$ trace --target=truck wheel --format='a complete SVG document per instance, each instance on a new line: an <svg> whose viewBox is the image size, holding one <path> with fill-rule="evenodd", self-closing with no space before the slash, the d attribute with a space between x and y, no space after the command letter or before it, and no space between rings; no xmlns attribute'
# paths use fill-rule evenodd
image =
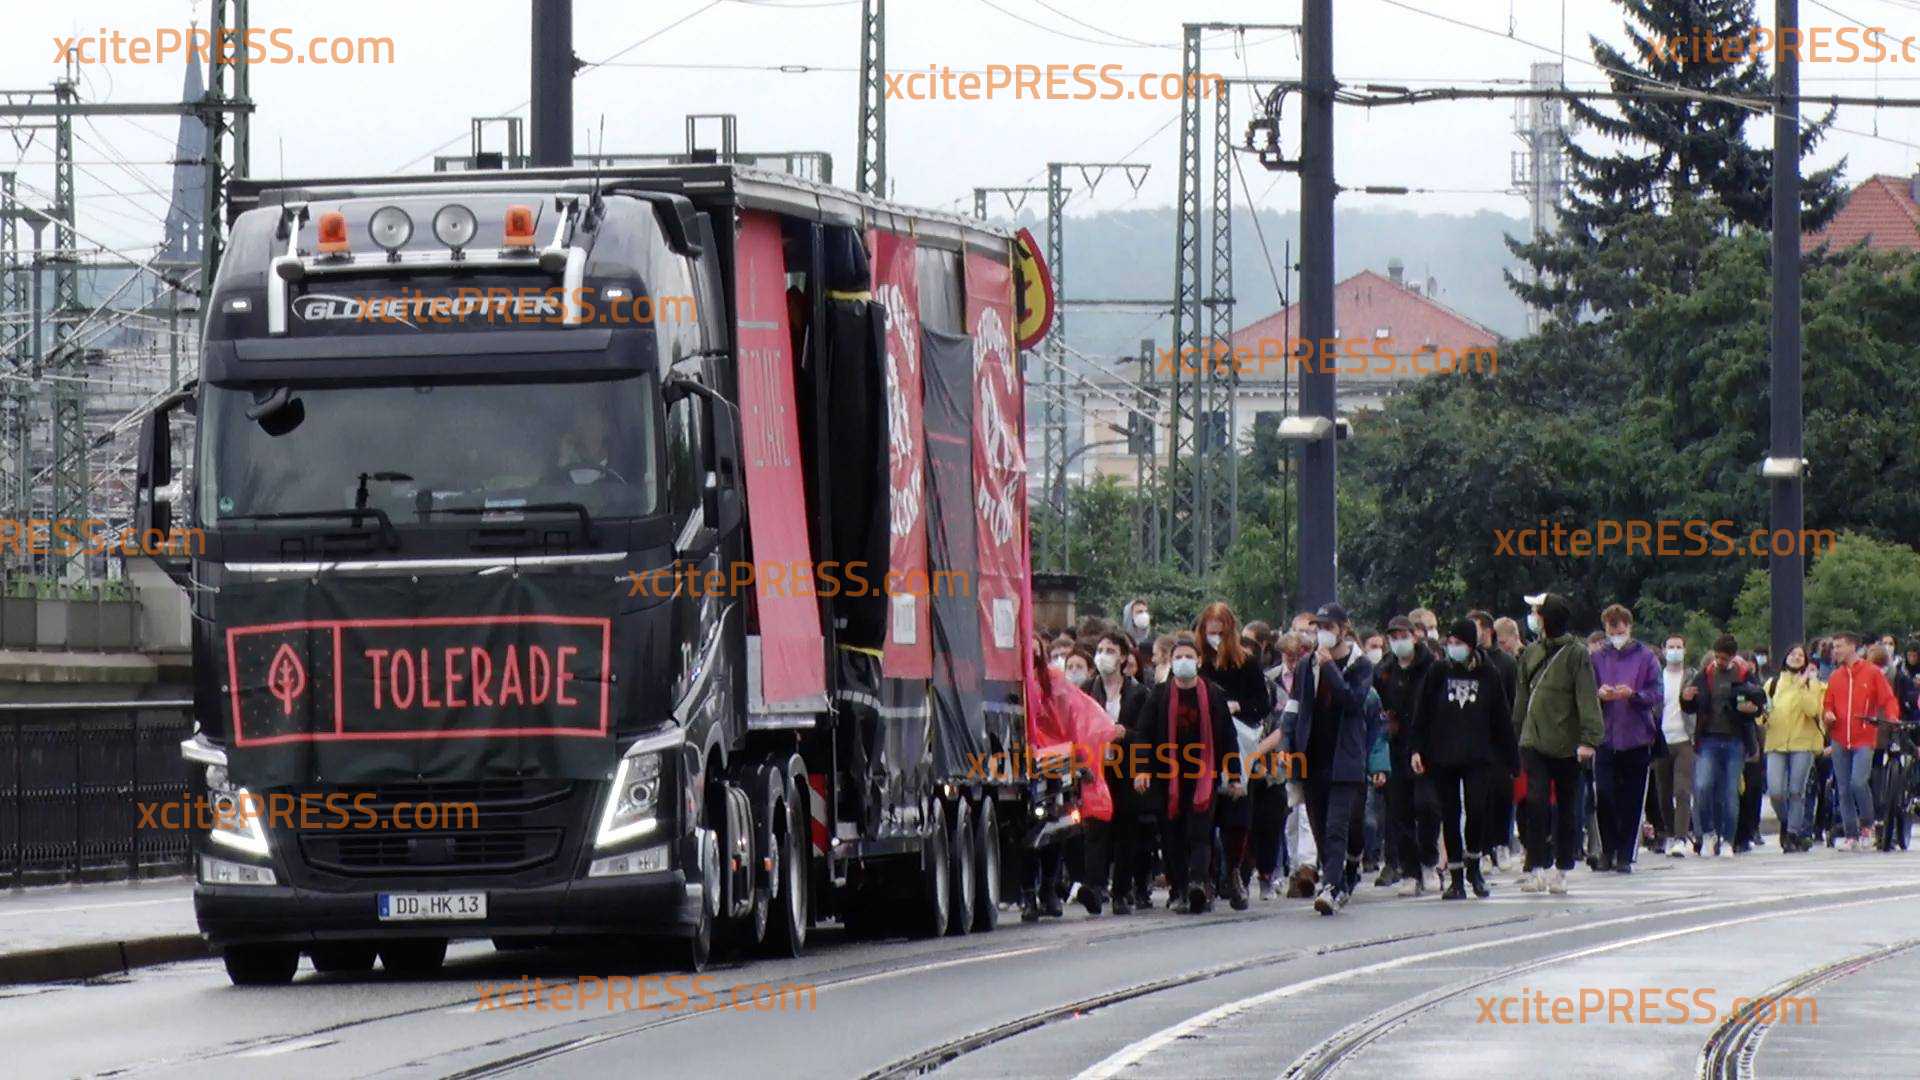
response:
<svg viewBox="0 0 1920 1080"><path fill-rule="evenodd" d="M949 845L950 879L951 898L947 933L956 936L968 934L973 928L976 890L972 833L973 823L967 804L963 800L956 804L956 817Z"/></svg>
<svg viewBox="0 0 1920 1080"><path fill-rule="evenodd" d="M720 855L715 831L702 829L701 850L703 895L698 908L698 920L694 932L682 947L681 966L691 973L698 974L706 968L711 957L714 926L714 908L718 902Z"/></svg>
<svg viewBox="0 0 1920 1080"><path fill-rule="evenodd" d="M296 947L273 945L229 946L224 952L223 960L232 985L240 986L284 985L290 983L298 967L300 953Z"/></svg>
<svg viewBox="0 0 1920 1080"><path fill-rule="evenodd" d="M808 819L798 816L791 804L783 803L776 813L776 838L780 845L779 892L773 899L772 923L767 938L767 950L770 955L782 957L798 957L803 953L807 934L808 900L807 892L811 874L808 858L810 847L804 832Z"/></svg>
<svg viewBox="0 0 1920 1080"><path fill-rule="evenodd" d="M927 833L922 851L919 913L916 917L918 936L940 937L946 934L951 903L951 866L948 847L948 831L944 806L935 800L927 817Z"/></svg>
<svg viewBox="0 0 1920 1080"><path fill-rule="evenodd" d="M448 944L446 939L411 939L383 943L377 948L383 969L391 973L403 976L427 976L439 971L445 960Z"/></svg>
<svg viewBox="0 0 1920 1080"><path fill-rule="evenodd" d="M974 879L976 890L973 906L973 926L976 931L989 932L997 927L1001 889L999 834L994 795L989 791L980 799L978 813L974 818L972 839L973 843Z"/></svg>
<svg viewBox="0 0 1920 1080"><path fill-rule="evenodd" d="M353 942L335 942L314 946L309 952L309 957L316 971L325 974L348 973L364 973L371 970L376 956L377 948L373 943Z"/></svg>

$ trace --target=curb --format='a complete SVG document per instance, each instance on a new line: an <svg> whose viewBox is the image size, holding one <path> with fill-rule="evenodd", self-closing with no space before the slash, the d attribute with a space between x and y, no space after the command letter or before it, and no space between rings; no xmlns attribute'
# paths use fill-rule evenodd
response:
<svg viewBox="0 0 1920 1080"><path fill-rule="evenodd" d="M104 941L0 955L0 985L67 981L124 973L138 967L208 958L216 954L198 934L177 934L132 939L124 941Z"/></svg>

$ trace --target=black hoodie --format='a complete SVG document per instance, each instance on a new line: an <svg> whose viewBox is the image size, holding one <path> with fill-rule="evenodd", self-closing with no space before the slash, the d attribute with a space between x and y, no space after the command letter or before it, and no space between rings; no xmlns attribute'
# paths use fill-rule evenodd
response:
<svg viewBox="0 0 1920 1080"><path fill-rule="evenodd" d="M1419 690L1412 722L1412 751L1421 755L1425 769L1494 765L1504 768L1510 775L1519 771L1518 749L1511 723L1512 702L1503 679L1482 650L1475 649L1465 664L1446 659L1432 663Z"/></svg>

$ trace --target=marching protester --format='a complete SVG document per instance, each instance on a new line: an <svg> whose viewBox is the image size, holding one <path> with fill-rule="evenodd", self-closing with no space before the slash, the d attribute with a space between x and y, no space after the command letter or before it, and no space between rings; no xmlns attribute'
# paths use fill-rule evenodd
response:
<svg viewBox="0 0 1920 1080"><path fill-rule="evenodd" d="M1831 642L1833 667L1826 686L1823 715L1832 743L1832 767L1841 827L1840 850L1870 850L1873 809L1868 781L1877 737L1876 726L1865 722L1867 717L1890 719L1900 716L1899 706L1882 670L1859 656L1859 635L1845 632L1833 635Z"/></svg>
<svg viewBox="0 0 1920 1080"><path fill-rule="evenodd" d="M1103 868L1107 826L1113 806L1099 763L1105 760L1107 743L1124 733L1086 693L1065 678L1063 671L1038 663L1038 643L1036 639L1034 669L1028 685L1028 737L1035 759L1041 769L1073 769L1085 764L1090 772L1081 786L1081 810L1090 861ZM1031 853L1022 882L1022 921L1034 922L1044 915L1057 917L1063 914L1062 885L1065 856L1059 844L1051 844Z"/></svg>
<svg viewBox="0 0 1920 1080"><path fill-rule="evenodd" d="M1410 761L1413 745L1411 725L1420 689L1435 661L1425 642L1417 637L1417 623L1407 616L1396 616L1388 622L1388 645L1392 656L1375 673L1373 684L1379 694L1389 740L1390 766L1384 790L1386 806L1386 860L1375 886L1385 887L1401 880L1400 896L1420 896L1430 885L1438 889L1438 847L1440 820L1432 783L1411 770Z"/></svg>
<svg viewBox="0 0 1920 1080"><path fill-rule="evenodd" d="M1133 786L1162 811L1162 851L1172 899L1184 898L1189 913L1200 914L1210 909L1214 893L1209 872L1217 783L1227 770L1227 756L1237 750L1237 737L1231 721L1224 691L1199 675L1200 650L1191 633L1176 634L1170 651L1169 680L1155 687L1144 708L1138 738L1152 767L1134 774ZM1245 789L1233 782L1222 792L1230 799L1244 799Z"/></svg>
<svg viewBox="0 0 1920 1080"><path fill-rule="evenodd" d="M1695 766L1694 734L1696 713L1683 707L1682 693L1698 672L1686 664L1686 639L1677 633L1667 638L1663 646L1661 731L1668 753L1655 759L1652 765L1658 813L1656 827L1659 850L1672 857L1683 857L1693 834L1693 782Z"/></svg>
<svg viewBox="0 0 1920 1080"><path fill-rule="evenodd" d="M1485 840L1487 856L1494 869L1499 869L1506 858L1513 831L1513 775L1494 770L1488 775L1487 792L1489 802ZM1498 647L1497 622L1490 613L1478 609L1468 612L1467 618L1474 622L1479 632L1477 644L1490 664L1501 677L1506 697L1510 703L1514 693L1517 665L1512 656Z"/></svg>
<svg viewBox="0 0 1920 1080"><path fill-rule="evenodd" d="M1252 783L1252 819L1251 842L1261 901L1272 899L1282 880L1291 870L1290 846L1286 827L1292 812L1288 796L1288 781L1296 779L1280 766L1276 757L1261 758L1262 772ZM1287 700L1291 700L1295 668L1304 651L1300 637L1291 631L1276 637L1273 649L1274 664L1266 673L1274 704L1261 724L1260 735L1263 741L1278 732Z"/></svg>
<svg viewBox="0 0 1920 1080"><path fill-rule="evenodd" d="M1601 613L1607 643L1592 659L1598 697L1602 704L1604 736L1593 763L1602 850L1598 869L1630 874L1638 843L1650 763L1662 750L1660 720L1664 699L1661 667L1652 650L1632 637L1632 611L1616 602Z"/></svg>
<svg viewBox="0 0 1920 1080"><path fill-rule="evenodd" d="M1258 728L1271 711L1272 703L1265 673L1243 644L1237 620L1228 604L1217 601L1204 609L1197 621L1201 676L1222 691L1231 719L1246 730L1235 732L1235 741L1231 746L1243 785L1249 778L1241 743L1252 746ZM1247 849L1251 825L1251 800L1245 797L1230 799L1216 809L1215 822L1220 831L1223 855L1218 877L1231 906L1239 911L1248 905L1244 884L1252 869Z"/></svg>
<svg viewBox="0 0 1920 1080"><path fill-rule="evenodd" d="M1142 597L1136 597L1128 603L1124 611L1120 630L1130 638L1130 648L1136 655L1143 669L1151 662L1155 636L1152 631L1152 620L1149 601Z"/></svg>
<svg viewBox="0 0 1920 1080"><path fill-rule="evenodd" d="M1502 678L1479 646L1480 630L1472 620L1462 619L1453 624L1445 642L1446 658L1431 665L1417 694L1411 720L1409 760L1412 772L1429 778L1437 791L1450 878L1443 899L1465 899L1465 884L1470 884L1476 897L1485 898L1491 893L1482 875L1480 857L1487 848L1489 817L1492 807L1488 792L1493 774L1511 777L1521 768L1511 723L1512 705ZM1460 823L1464 811L1464 839Z"/></svg>
<svg viewBox="0 0 1920 1080"><path fill-rule="evenodd" d="M1702 839L1702 854L1729 857L1735 854L1738 808L1738 788L1745 759L1757 751L1753 718L1759 712L1765 696L1752 677L1754 669L1737 654L1737 643L1731 634L1721 634L1694 681L1682 693L1683 708L1697 714L1695 742L1696 762L1694 809Z"/></svg>
<svg viewBox="0 0 1920 1080"><path fill-rule="evenodd" d="M1805 852L1814 847L1807 835L1805 791L1815 756L1823 752L1825 740L1824 699L1826 687L1819 679L1803 645L1795 644L1788 649L1783 659L1783 668L1764 685L1769 707L1756 718L1765 728L1765 753L1768 792L1780 827L1780 845L1783 853Z"/></svg>
<svg viewBox="0 0 1920 1080"><path fill-rule="evenodd" d="M1129 769L1148 760L1135 761L1132 752L1150 691L1123 671L1125 659L1134 654L1134 640L1124 632L1110 631L1100 639L1094 659L1097 674L1086 690L1120 731L1102 766L1113 806L1107 844L1102 851L1089 850L1088 887L1082 891L1082 901L1091 913L1098 914L1101 898L1099 886L1107 876L1099 864L1100 854L1111 860L1111 902L1114 915L1129 914L1136 907L1150 908L1151 852L1139 839L1140 798L1133 785Z"/></svg>
<svg viewBox="0 0 1920 1080"><path fill-rule="evenodd" d="M1368 780L1369 753L1375 736L1367 706L1374 671L1348 632L1348 613L1337 603L1326 603L1314 614L1315 650L1302 660L1295 677L1296 698L1288 703L1283 730L1258 744L1255 754L1266 754L1282 738L1290 751L1305 754L1306 801L1320 863L1320 878L1313 906L1325 916L1345 906L1358 879L1363 829L1364 786Z"/></svg>
<svg viewBox="0 0 1920 1080"><path fill-rule="evenodd" d="M1579 640L1570 633L1571 611L1566 599L1556 594L1544 593L1525 598L1533 610L1528 617L1529 627L1540 637L1520 655L1513 715L1520 734L1521 759L1527 779L1526 876L1521 885L1522 891L1566 893L1565 874L1578 862L1581 766L1591 761L1604 733L1593 668Z"/></svg>

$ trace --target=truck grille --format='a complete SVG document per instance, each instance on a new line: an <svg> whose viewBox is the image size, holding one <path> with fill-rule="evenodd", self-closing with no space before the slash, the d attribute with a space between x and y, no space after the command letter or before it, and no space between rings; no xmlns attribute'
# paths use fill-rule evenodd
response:
<svg viewBox="0 0 1920 1080"><path fill-rule="evenodd" d="M461 819L468 820L467 804L478 809L474 827L376 830L309 829L295 833L304 866L324 874L358 876L428 873L435 875L516 873L554 861L565 848L567 828L575 814L581 785L566 780L506 778L471 781L402 782L309 789L315 794L344 794L348 799L373 794L372 807L385 821L398 803L459 805ZM439 826L455 820L444 806ZM368 803L354 802L355 814ZM406 821L408 811L395 815Z"/></svg>

